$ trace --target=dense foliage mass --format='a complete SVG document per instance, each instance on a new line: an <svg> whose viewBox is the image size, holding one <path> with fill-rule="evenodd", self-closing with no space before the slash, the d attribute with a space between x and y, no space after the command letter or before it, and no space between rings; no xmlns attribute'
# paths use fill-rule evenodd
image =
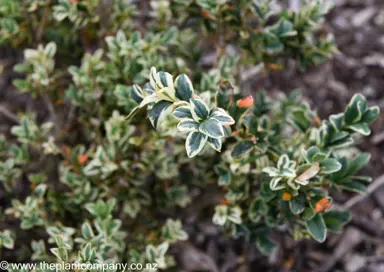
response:
<svg viewBox="0 0 384 272"><path fill-rule="evenodd" d="M269 233L282 230L296 239L311 237L322 243L326 238L327 231L340 231L350 218L348 212L332 208L332 199L328 194L334 190L363 191L370 178L358 175L358 171L369 162L370 154L351 154L348 150L358 137L370 135L369 124L379 116L379 107L369 107L365 98L360 95L353 96L343 112L322 121L297 92L272 100L266 91L254 92L250 97L243 93L242 84L253 75L249 71L263 72L283 68L287 60L295 60L300 70L324 62L337 51L332 36L321 28L323 19L330 7L324 0L310 0L298 11L275 8L273 0L152 0L146 10L131 1L33 0L0 0L0 43L24 50L24 61L13 67L21 76L12 83L17 89L43 101L50 115L43 120L37 120L33 112L23 112L9 134L0 138L0 187L6 191L4 226L9 222L18 222L20 227L9 226L0 232L0 246L18 253L11 261L156 263L160 269L175 267L175 261L167 251L174 244L189 238L182 225L183 210L209 187L221 193L222 199L216 206L208 208L212 221L233 238L241 237L267 255L276 246ZM27 180L30 187L17 190Z"/></svg>

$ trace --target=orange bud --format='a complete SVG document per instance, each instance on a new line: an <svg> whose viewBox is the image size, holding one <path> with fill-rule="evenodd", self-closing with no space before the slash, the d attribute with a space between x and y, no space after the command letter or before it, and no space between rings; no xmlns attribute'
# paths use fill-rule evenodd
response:
<svg viewBox="0 0 384 272"><path fill-rule="evenodd" d="M224 198L220 200L220 204L223 205L228 205L228 200L225 198Z"/></svg>
<svg viewBox="0 0 384 272"><path fill-rule="evenodd" d="M314 117L312 120L312 124L316 127L320 127L321 125L321 119L318 117Z"/></svg>
<svg viewBox="0 0 384 272"><path fill-rule="evenodd" d="M268 63L268 68L272 70L283 70L283 66L280 64L274 63L270 63L269 65Z"/></svg>
<svg viewBox="0 0 384 272"><path fill-rule="evenodd" d="M83 165L87 162L88 158L88 155L84 154L83 155L79 155L77 158L79 163L82 165Z"/></svg>
<svg viewBox="0 0 384 272"><path fill-rule="evenodd" d="M288 201L292 199L292 194L288 192L284 192L282 196L282 198L284 201Z"/></svg>
<svg viewBox="0 0 384 272"><path fill-rule="evenodd" d="M253 106L254 100L252 96L250 95L237 101L237 106L240 108L249 108Z"/></svg>
<svg viewBox="0 0 384 272"><path fill-rule="evenodd" d="M33 189L32 190L36 188L37 185L35 183L31 183L29 187L31 188L29 189Z"/></svg>
<svg viewBox="0 0 384 272"><path fill-rule="evenodd" d="M60 105L63 104L63 101L59 99L60 100L56 100L55 103L56 105Z"/></svg>
<svg viewBox="0 0 384 272"><path fill-rule="evenodd" d="M209 12L206 10L202 10L201 13L202 17L206 19L209 19Z"/></svg>
<svg viewBox="0 0 384 272"><path fill-rule="evenodd" d="M153 233L149 236L148 240L149 238L149 241L154 241L156 237L157 236Z"/></svg>
<svg viewBox="0 0 384 272"><path fill-rule="evenodd" d="M317 213L321 213L331 208L332 206L332 198L328 197L323 197L323 198L319 200L316 204L315 209Z"/></svg>

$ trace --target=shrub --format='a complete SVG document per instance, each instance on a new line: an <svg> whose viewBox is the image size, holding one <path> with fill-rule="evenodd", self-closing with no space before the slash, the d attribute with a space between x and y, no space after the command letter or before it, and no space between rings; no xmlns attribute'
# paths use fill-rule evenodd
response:
<svg viewBox="0 0 384 272"><path fill-rule="evenodd" d="M379 116L379 107L369 107L365 98L357 93L343 111L322 120L297 91L274 100L263 89L247 97L241 85L251 77L246 71L252 69L258 72L282 69L288 60L295 60L299 70L324 62L337 51L332 35L322 30L322 22L330 6L324 0L308 1L299 12L276 8L273 0L195 0L151 1L147 11L128 1L115 1L111 4L96 0L34 0L28 1L0 0L0 42L24 50L24 61L13 68L24 77L13 82L17 89L43 101L49 115L40 121L32 112L22 114L8 135L0 137L0 185L6 192L6 212L8 228L0 232L0 246L20 253L18 259L10 253L12 261L103 263L117 262L136 263L156 263L160 270L174 266L176 262L168 252L168 248L179 241L188 240L188 235L182 225L184 209L189 206L209 187L223 197L220 203L210 204L212 221L233 238L242 237L250 244L255 244L263 254L269 254L275 245L269 234L283 229L296 239L311 237L320 242L325 241L328 231L340 231L350 219L349 212L333 208L329 193L335 190L362 192L370 178L358 175L358 171L368 163L370 155L366 153L353 154L345 151L356 143L356 139L370 134L369 124ZM30 187L18 190L27 178ZM15 218L21 227L12 228L11 223Z"/></svg>

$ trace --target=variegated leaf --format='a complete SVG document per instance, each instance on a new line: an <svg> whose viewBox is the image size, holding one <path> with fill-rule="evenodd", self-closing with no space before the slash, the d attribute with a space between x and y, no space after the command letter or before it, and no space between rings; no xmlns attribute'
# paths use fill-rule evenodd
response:
<svg viewBox="0 0 384 272"><path fill-rule="evenodd" d="M235 123L235 121L224 109L220 108L218 108L213 112L212 117L213 117L219 121L223 125L231 125Z"/></svg>
<svg viewBox="0 0 384 272"><path fill-rule="evenodd" d="M157 93L153 93L153 94L146 96L144 98L141 102L139 106L140 108L145 106L151 103L154 103L158 101L159 99L156 94Z"/></svg>
<svg viewBox="0 0 384 272"><path fill-rule="evenodd" d="M175 81L176 89L176 97L180 99L185 101L189 101L192 97L192 95L194 91L192 84L188 76L184 74L182 74L178 76Z"/></svg>
<svg viewBox="0 0 384 272"><path fill-rule="evenodd" d="M177 125L177 129L181 132L188 132L199 131L199 124L195 121L192 119L184 119Z"/></svg>
<svg viewBox="0 0 384 272"><path fill-rule="evenodd" d="M329 119L330 119L330 122L336 131L337 131L341 130L344 122L344 113L338 113L340 114L331 115Z"/></svg>
<svg viewBox="0 0 384 272"><path fill-rule="evenodd" d="M158 73L159 77L161 82L164 87L167 87L171 89L174 89L173 78L174 77L170 74L166 72L161 71L159 72Z"/></svg>
<svg viewBox="0 0 384 272"><path fill-rule="evenodd" d="M280 169L289 167L289 157L285 154L283 154L279 159L277 164L277 168L279 168Z"/></svg>
<svg viewBox="0 0 384 272"><path fill-rule="evenodd" d="M208 136L203 134L199 132L191 132L188 136L186 140L186 149L188 157L190 157L190 158L195 156L204 148L206 141L207 143Z"/></svg>
<svg viewBox="0 0 384 272"><path fill-rule="evenodd" d="M218 139L224 137L224 131L222 126L218 120L212 117L200 124L199 129L200 132L210 137Z"/></svg>
<svg viewBox="0 0 384 272"><path fill-rule="evenodd" d="M155 67L151 67L149 78L150 80L150 84L154 90L159 90L165 87L163 86L159 76Z"/></svg>
<svg viewBox="0 0 384 272"><path fill-rule="evenodd" d="M336 159L332 158L328 158L320 162L321 172L324 174L330 174L339 171L342 167L342 166Z"/></svg>
<svg viewBox="0 0 384 272"><path fill-rule="evenodd" d="M175 109L173 113L173 116L177 119L193 118L191 112L190 107L188 106L180 106Z"/></svg>
<svg viewBox="0 0 384 272"><path fill-rule="evenodd" d="M217 139L209 137L208 140L208 144L214 149L219 152L221 152L222 145L222 141L221 139Z"/></svg>
<svg viewBox="0 0 384 272"><path fill-rule="evenodd" d="M279 185L279 184L282 179L282 177L275 177L271 180L270 185L270 189L273 191L279 190L284 188L284 185Z"/></svg>
<svg viewBox="0 0 384 272"><path fill-rule="evenodd" d="M360 123L358 124L354 124L347 127L352 130L365 136L366 136L370 135L371 131L367 124L365 123Z"/></svg>
<svg viewBox="0 0 384 272"><path fill-rule="evenodd" d="M360 120L362 116L366 109L367 105L366 99L360 94L355 94L346 108L345 113L345 121L347 124L351 124Z"/></svg>
<svg viewBox="0 0 384 272"><path fill-rule="evenodd" d="M133 85L132 90L132 95L131 95L133 100L137 103L140 104L144 98L144 94L143 91L140 86L136 85Z"/></svg>
<svg viewBox="0 0 384 272"><path fill-rule="evenodd" d="M374 121L379 116L380 112L380 108L378 106L374 106L367 109L364 113L361 120L362 121L366 123L370 123Z"/></svg>
<svg viewBox="0 0 384 272"><path fill-rule="evenodd" d="M170 87L165 87L155 93L157 96L159 100L166 100L172 102L176 101L175 93L174 89L173 91Z"/></svg>
<svg viewBox="0 0 384 272"><path fill-rule="evenodd" d="M201 99L197 98L191 98L190 101L191 107L191 111L193 118L194 119L199 122L200 121L204 120L208 117L209 113L209 109L208 107Z"/></svg>
<svg viewBox="0 0 384 272"><path fill-rule="evenodd" d="M271 167L266 167L261 171L267 174L271 177L275 177L279 175L279 172L277 168Z"/></svg>
<svg viewBox="0 0 384 272"><path fill-rule="evenodd" d="M165 101L159 101L161 102L157 102L152 108L149 113L149 118L152 124L155 128L158 128L159 124L169 115L172 110L172 107L169 107L173 104L171 102Z"/></svg>

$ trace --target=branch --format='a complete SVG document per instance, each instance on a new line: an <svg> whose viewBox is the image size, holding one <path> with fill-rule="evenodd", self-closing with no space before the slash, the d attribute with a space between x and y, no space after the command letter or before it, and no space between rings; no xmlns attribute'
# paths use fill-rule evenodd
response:
<svg viewBox="0 0 384 272"><path fill-rule="evenodd" d="M12 121L16 123L19 123L19 119L16 115L11 112L4 106L0 105L0 113L1 113L6 117Z"/></svg>
<svg viewBox="0 0 384 272"><path fill-rule="evenodd" d="M58 125L58 121L57 116L55 112L55 110L50 98L49 97L46 93L42 93L41 96L48 110L50 115L50 119L51 119L54 125L56 131L58 131L59 130Z"/></svg>
<svg viewBox="0 0 384 272"><path fill-rule="evenodd" d="M343 204L342 207L344 209L349 209L356 205L364 200L374 192L380 187L383 185L384 185L384 174L377 178L368 186L367 191L363 194L358 195L352 198Z"/></svg>

